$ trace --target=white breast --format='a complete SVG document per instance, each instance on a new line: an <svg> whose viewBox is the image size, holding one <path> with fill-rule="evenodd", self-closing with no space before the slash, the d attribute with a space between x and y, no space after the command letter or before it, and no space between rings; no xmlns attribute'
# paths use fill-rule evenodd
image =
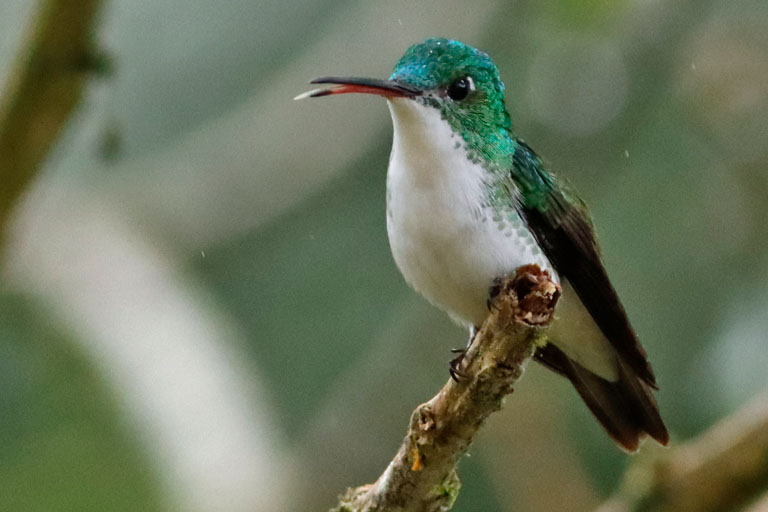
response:
<svg viewBox="0 0 768 512"><path fill-rule="evenodd" d="M434 304L447 312L459 322L467 326L480 325L487 315L486 300L494 278L508 275L521 265L534 263L550 271L556 281L560 279L520 218L514 212L504 224L494 220L495 212L485 206L485 183L491 178L486 170L466 158L463 140L441 118L438 110L407 99L391 99L389 103L394 125L393 145L387 177L387 230L394 259L407 282ZM563 293L557 309L558 318L550 330L551 341L588 369L609 380L618 378L615 353L569 284L563 281Z"/></svg>
<svg viewBox="0 0 768 512"><path fill-rule="evenodd" d="M485 183L491 178L486 170L466 158L463 141L441 117L438 110L408 99L391 99L389 103L394 125L393 145L387 177L387 228L394 259L408 283L433 303L465 325L479 325L487 315L486 300L494 278L508 274L521 265L534 263L551 270L549 262L536 245L520 218L513 214L513 218L503 224L496 221L492 210L482 206L486 198Z"/></svg>

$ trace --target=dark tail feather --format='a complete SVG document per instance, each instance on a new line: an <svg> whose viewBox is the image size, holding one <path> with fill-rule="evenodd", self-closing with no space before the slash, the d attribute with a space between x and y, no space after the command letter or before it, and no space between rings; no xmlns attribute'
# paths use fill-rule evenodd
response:
<svg viewBox="0 0 768 512"><path fill-rule="evenodd" d="M648 435L663 445L668 445L669 435L661 417L650 387L635 374L632 369L620 362L619 380L615 382L608 381L596 375L569 358L554 345L548 344L537 350L535 357L542 364L568 378L572 383L586 404L614 441L626 451L633 452L637 450L642 439Z"/></svg>

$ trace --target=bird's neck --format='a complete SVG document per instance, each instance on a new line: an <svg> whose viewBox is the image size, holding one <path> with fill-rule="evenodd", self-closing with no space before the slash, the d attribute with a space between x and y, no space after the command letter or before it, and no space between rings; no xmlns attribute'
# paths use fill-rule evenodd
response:
<svg viewBox="0 0 768 512"><path fill-rule="evenodd" d="M462 121L439 105L410 99L392 99L389 103L395 129L395 137L405 137L419 141L415 146L441 148L450 145L452 151L438 151L447 159L465 158L480 166L491 175L508 173L517 144L509 129L509 125L484 124L481 119L466 119Z"/></svg>
<svg viewBox="0 0 768 512"><path fill-rule="evenodd" d="M407 202L430 201L439 202L446 208L453 207L471 213L490 208L498 213L506 212L515 204L514 197L517 191L510 179L511 153L503 158L499 155L496 161L490 161L480 154L479 146L471 144L472 139L456 132L450 122L438 109L407 99L389 101L394 126L393 145L388 176L388 193L391 199L412 198ZM501 143L506 147L514 143L511 139Z"/></svg>

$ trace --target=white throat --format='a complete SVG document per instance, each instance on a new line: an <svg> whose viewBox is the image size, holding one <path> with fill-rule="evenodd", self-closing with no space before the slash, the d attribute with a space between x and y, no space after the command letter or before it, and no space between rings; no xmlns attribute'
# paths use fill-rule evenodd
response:
<svg viewBox="0 0 768 512"><path fill-rule="evenodd" d="M486 303L488 291L495 277L502 276L527 263L538 263L544 268L551 268L519 217L501 223L494 219L494 212L485 206L489 173L482 166L467 159L464 140L453 131L437 109L409 99L391 99L389 103L394 125L393 144L387 179L387 224L390 243L395 261L409 284L436 305L465 325L479 325L487 314Z"/></svg>
<svg viewBox="0 0 768 512"><path fill-rule="evenodd" d="M387 225L390 244L395 261L408 283L434 304L447 312L460 323L469 326L479 326L487 315L486 301L494 278L511 274L517 268L526 264L536 264L549 271L557 282L560 278L539 247L525 223L514 210L506 211L503 221L486 203L489 172L467 158L464 140L452 131L437 109L406 99L389 100L394 125L393 144L387 179ZM615 353L566 280L558 307L558 318L549 331L550 340L585 367L610 381L618 378Z"/></svg>

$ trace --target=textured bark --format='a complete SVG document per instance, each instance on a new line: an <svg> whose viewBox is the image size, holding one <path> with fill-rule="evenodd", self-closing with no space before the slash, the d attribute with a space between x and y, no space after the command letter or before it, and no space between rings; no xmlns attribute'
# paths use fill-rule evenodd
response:
<svg viewBox="0 0 768 512"><path fill-rule="evenodd" d="M621 492L601 507L598 512L715 512L739 510L763 496L768 490L768 391L755 398L751 403L735 414L726 418L697 438L648 460L641 460L629 469ZM761 510L759 500L752 510Z"/></svg>
<svg viewBox="0 0 768 512"><path fill-rule="evenodd" d="M456 472L457 463L466 452L478 430L489 415L500 408L504 397L512 391L534 353L537 341L553 318L555 306L561 290L539 266L532 265L519 268L513 277L502 282L499 293L491 301L489 315L456 368L459 374L458 382L450 379L435 397L418 407L412 414L407 435L391 463L375 483L348 490L333 512L393 511L402 512L432 512L450 510L458 494L461 485Z"/></svg>
<svg viewBox="0 0 768 512"><path fill-rule="evenodd" d="M92 30L102 0L42 0L34 13L9 77L8 85L0 100L0 223L0 238L5 236L10 213L14 205L41 166L57 139L64 125L81 98L87 74L104 66L104 61L93 51Z"/></svg>

